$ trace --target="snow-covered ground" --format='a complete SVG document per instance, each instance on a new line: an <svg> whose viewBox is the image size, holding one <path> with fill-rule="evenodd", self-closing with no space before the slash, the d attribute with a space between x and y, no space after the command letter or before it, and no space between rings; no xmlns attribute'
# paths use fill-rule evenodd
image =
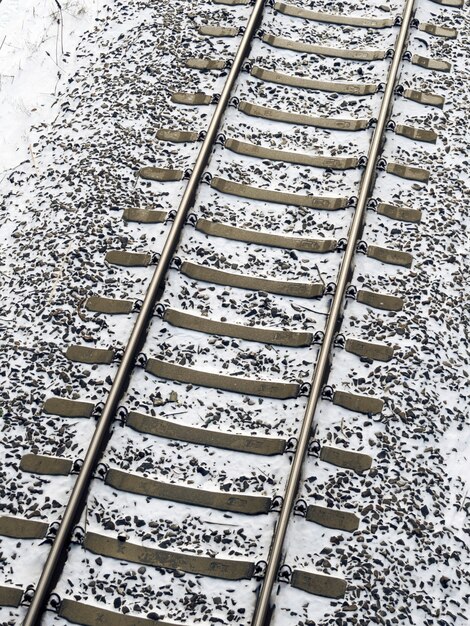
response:
<svg viewBox="0 0 470 626"><path fill-rule="evenodd" d="M64 0L60 3L55 0L2 0L0 6L0 183L13 168L28 159L34 160L35 151L32 145L31 127L44 123L49 124L58 112L52 107L57 97L58 84L64 84L76 67L76 50L85 30L93 27L99 4L98 0Z"/></svg>
<svg viewBox="0 0 470 626"><path fill-rule="evenodd" d="M15 62L2 57L2 72L14 77L0 94L12 111L4 129L4 197L0 215L1 289L3 449L0 476L2 512L52 523L60 518L74 477L42 477L17 470L22 455L31 452L80 459L91 436L95 421L45 415L42 402L53 396L102 402L116 366L86 366L65 360L67 346L122 347L136 316L93 315L83 307L88 295L141 299L152 268L121 268L103 262L107 250L160 251L169 224L135 224L121 220L121 209L131 206L175 210L184 182L149 183L135 177L140 166L192 168L199 144L174 145L156 141L155 132L160 126L199 131L206 129L212 107L182 107L170 103L171 91L221 92L225 73L188 70L183 63L189 56L231 57L239 39L203 38L195 33L200 24L238 25L246 21L250 7L224 7L197 1L64 4L64 57L56 3L36 3L34 9L3 0L9 45L24 38ZM468 326L464 311L468 295L467 207L464 198L466 137L461 123L470 112L464 89L468 26L457 12L420 0L418 16L422 20L459 27L458 41L440 41L414 30L410 50L453 61L452 74L436 75L407 64L399 80L405 85L447 95L444 112L395 100L393 119L438 131L438 145L420 144L388 134L386 158L432 170L428 187L380 173L374 198L424 210L422 224L403 224L369 213L363 240L414 253L413 269L398 269L359 255L352 283L405 297L402 313L378 312L348 300L342 332L348 336L396 345L395 358L388 364L366 361L337 350L329 382L337 388L385 398L384 414L371 419L321 401L313 456L307 460L300 495L305 501L356 512L362 521L353 535L328 530L296 517L285 548L287 565L343 576L350 585L344 600L318 599L281 583L276 591L275 626L314 626L411 623L420 626L463 626L469 619L468 483ZM57 593L121 612L187 624L214 623L247 625L259 583L255 580L228 582L113 560L73 546ZM188 553L258 561L266 558L277 513L250 517L132 495L111 489L96 479L92 488L82 527L113 537L124 531L130 542ZM291 456L260 457L142 435L117 422L103 460L108 466L178 484L213 490L270 496L283 494ZM123 401L124 407L191 426L288 438L296 435L307 399L268 400L163 381L138 368ZM318 348L282 348L177 329L156 317L144 348L146 356L235 376L295 382L309 380ZM329 300L295 299L196 282L173 268L168 278L162 304L219 320L314 331L322 329ZM178 251L179 258L236 272L293 281L334 281L341 254L309 254L209 238L188 225ZM276 233L338 239L346 237L351 209L334 212L300 209L231 197L202 184L194 209L197 216ZM237 156L217 146L207 169L214 175L272 190L346 197L356 195L361 170L335 171ZM359 156L366 153L372 131L347 134L253 119L232 108L222 123L225 135L266 146L316 155ZM359 97L296 90L264 83L244 73L235 87L238 98L294 112L368 119L377 115L381 94ZM317 78L375 83L385 80L388 60L365 64L279 51L257 40L251 52L252 62L268 69ZM372 32L307 23L266 10L265 31L323 45L385 49L393 46L396 29ZM2 584L25 587L36 582L48 547L39 541L2 540ZM372 454L373 469L360 475L321 463L314 451L326 442ZM373 2L348 5L348 13L382 17L401 13L401 3ZM0 622L18 625L25 609L0 609ZM65 624L65 620L49 612L44 623ZM344 10L338 1L327 10Z"/></svg>

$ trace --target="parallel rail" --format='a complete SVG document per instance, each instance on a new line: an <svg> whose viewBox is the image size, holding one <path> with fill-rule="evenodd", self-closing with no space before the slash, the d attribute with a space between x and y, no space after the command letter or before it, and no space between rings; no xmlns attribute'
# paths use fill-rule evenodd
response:
<svg viewBox="0 0 470 626"><path fill-rule="evenodd" d="M40 622L53 587L61 573L72 534L83 510L91 481L109 437L110 430L122 397L125 393L139 353L142 348L172 260L213 148L236 81L240 73L263 14L266 0L256 0L238 49L179 205L160 257L102 411L52 546L24 621L24 626L34 626ZM285 539L301 477L302 469L312 431L313 422L327 373L333 345L338 329L358 243L364 223L366 207L374 185L375 174L390 116L397 78L414 12L414 0L406 0L396 44L385 87L379 114L368 151L367 162L361 179L358 198L348 235L346 247L340 266L334 294L328 314L322 343L311 381L311 387L280 513L272 540L268 561L256 603L252 626L264 626L268 623L273 591L281 563ZM243 154L243 146L236 145L238 151ZM151 372L152 363L146 367Z"/></svg>
<svg viewBox="0 0 470 626"><path fill-rule="evenodd" d="M263 12L265 0L256 0L219 101L213 115L193 170L181 200L172 226L134 326L89 447L82 467L78 476L58 530L24 621L24 626L34 626L38 624L49 594L59 574L74 526L77 522L83 509L89 486L107 438L120 401L127 387L130 375L135 365L136 358L143 345L160 291L182 231L187 214L192 205L200 180L216 139L222 117L227 107L234 84L240 72Z"/></svg>
<svg viewBox="0 0 470 626"><path fill-rule="evenodd" d="M328 316L322 344L311 383L312 387L304 416L281 510L273 538L268 562L260 593L258 597L252 626L265 626L270 604L272 592L278 573L285 538L301 476L302 468L312 431L313 420L327 372L334 339L336 335L347 288L351 275L353 261L363 224L367 204L374 182L377 163L383 144L384 136L389 118L398 74L413 14L414 0L407 0L405 6L392 62L390 67L379 115L368 153L368 161L361 180L359 196L350 229L346 248L341 264L335 291Z"/></svg>

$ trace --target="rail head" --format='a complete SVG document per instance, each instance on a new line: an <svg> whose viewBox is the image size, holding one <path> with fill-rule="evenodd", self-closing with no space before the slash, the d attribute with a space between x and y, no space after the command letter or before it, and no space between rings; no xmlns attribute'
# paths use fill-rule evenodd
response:
<svg viewBox="0 0 470 626"><path fill-rule="evenodd" d="M130 336L127 346L108 395L65 511L22 626L38 626L49 595L59 575L66 556L66 552L73 529L82 511L93 474L108 436L110 428L120 401L127 387L138 354L144 342L150 320L174 252L179 241L188 211L191 207L205 167L216 139L224 113L229 103L230 96L263 13L266 0L256 0L219 100L212 117L193 170L182 197L173 223L166 240L161 255Z"/></svg>
<svg viewBox="0 0 470 626"><path fill-rule="evenodd" d="M362 176L358 200L349 232L348 241L339 271L336 289L330 309L325 329L324 338L311 383L311 390L304 416L296 450L292 464L281 510L274 534L265 574L257 599L252 626L267 626L271 600L272 591L276 581L281 560L284 542L301 475L301 470L308 447L315 412L320 397L334 339L338 320L340 316L348 284L351 267L363 222L369 196L375 177L376 166L391 111L391 106L400 66L414 11L414 0L406 0L400 29L397 37L394 56L390 67L378 118L369 149L367 165Z"/></svg>

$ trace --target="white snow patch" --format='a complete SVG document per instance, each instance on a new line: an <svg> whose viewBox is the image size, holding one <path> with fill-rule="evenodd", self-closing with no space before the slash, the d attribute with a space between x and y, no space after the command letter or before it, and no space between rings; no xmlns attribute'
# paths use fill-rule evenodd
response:
<svg viewBox="0 0 470 626"><path fill-rule="evenodd" d="M52 121L54 114L53 105L57 85L60 78L71 74L74 67L74 56L77 45L85 30L93 24L98 10L97 0L7 0L0 2L0 109L2 113L0 120L0 182L9 171L25 160L30 159L34 162L34 150L30 136L31 126Z"/></svg>

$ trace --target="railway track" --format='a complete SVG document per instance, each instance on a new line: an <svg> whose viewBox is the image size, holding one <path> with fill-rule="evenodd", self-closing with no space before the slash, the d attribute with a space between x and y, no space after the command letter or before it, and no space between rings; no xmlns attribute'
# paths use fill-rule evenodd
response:
<svg viewBox="0 0 470 626"><path fill-rule="evenodd" d="M336 503L321 506L298 498L307 453L324 462L361 473L371 468L372 456L347 446L323 445L319 451L311 437L320 401L369 417L381 414L382 397L332 386L328 377L333 352L339 349L368 364L392 359L393 345L340 332L347 297L375 311L399 312L405 303L399 295L352 287L351 279L357 254L383 265L411 267L411 252L361 241L368 209L385 221L417 224L422 211L396 202L376 202L378 172L423 185L430 174L417 163L386 160L382 153L387 133L420 143L436 142L434 130L390 121L396 99L417 106L442 108L442 95L397 84L412 26L430 35L453 39L454 30L414 21L415 2L407 0L400 16L352 18L281 3L267 4L259 0L252 4L234 1L214 3L244 11L245 26L201 25L199 35L213 54L186 58L186 66L200 75L203 90L171 93L179 125L158 128L157 136L173 162L180 147L192 150L181 166L144 165L139 171L139 184L153 195L182 193L175 212L139 206L125 208L122 219L139 233L164 224L161 249L107 249L105 259L114 273L126 272L130 283L155 267L146 293L131 299L95 293L84 302L85 315L126 316L133 328L128 341L119 337L113 346L69 345L66 358L105 371L115 362L109 394L102 405L57 395L46 398L44 414L76 419L97 416L96 428L83 460L28 452L21 460L20 471L34 475L77 476L63 516L54 529L47 523L4 516L1 521L3 535L25 539L47 539L53 543L35 590L2 587L2 604L27 606L24 625L39 624L45 611L52 611L59 622L126 624L175 623L177 607L168 618L157 601L146 617L119 612L120 602L105 609L92 602L72 600L79 559L121 563L125 569L108 571L111 580L125 580L132 562L143 577L149 567L160 573L159 588L190 580L207 594L214 588L223 599L215 607L220 619L259 626L282 623L275 597L291 587L304 597L342 598L349 580L289 561L286 538L295 513L305 526L298 536L315 538L316 528L323 527L346 533L358 530L359 514ZM358 29L387 34L370 49L312 44L318 24L334 24L346 39ZM180 126L188 107L211 111L207 129ZM295 127L321 134L331 149L329 155L305 150L312 135L288 134ZM448 72L447 61L406 54L405 61L428 71ZM227 39L240 39L232 61L215 55ZM311 59L322 59L317 78L299 71ZM299 105L305 97L317 104L314 116ZM214 523L223 533L197 532L196 519L202 528ZM156 501L161 507L164 522L153 522ZM294 111L281 107L286 94L295 102ZM187 532L182 549L173 547ZM117 502L127 514L114 514ZM309 179L307 171L323 173ZM174 603L186 603L187 593Z"/></svg>

